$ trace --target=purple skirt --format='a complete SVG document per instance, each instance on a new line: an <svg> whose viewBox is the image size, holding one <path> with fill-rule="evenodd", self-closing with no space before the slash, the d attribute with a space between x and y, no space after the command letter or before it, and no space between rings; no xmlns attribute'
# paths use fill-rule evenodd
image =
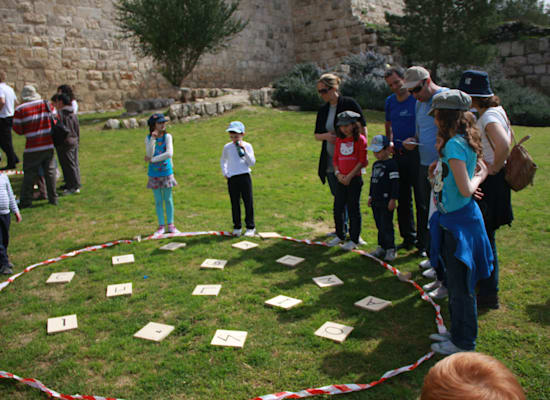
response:
<svg viewBox="0 0 550 400"><path fill-rule="evenodd" d="M177 185L177 181L175 179L173 174L170 174L172 175L161 177L150 177L149 175L148 179L147 188L152 189L169 188L173 187Z"/></svg>

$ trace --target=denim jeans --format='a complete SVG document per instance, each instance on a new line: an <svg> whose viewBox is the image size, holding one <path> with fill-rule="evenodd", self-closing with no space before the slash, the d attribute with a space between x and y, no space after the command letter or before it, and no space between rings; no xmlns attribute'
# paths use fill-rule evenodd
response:
<svg viewBox="0 0 550 400"><path fill-rule="evenodd" d="M493 266L494 268L489 278L478 281L479 293L477 293L481 296L494 296L498 294L499 288L499 271L497 251L496 247L495 238L495 230L488 231L487 229L487 233L489 240L493 253L494 259Z"/></svg>
<svg viewBox="0 0 550 400"><path fill-rule="evenodd" d="M475 290L469 285L471 272L468 267L454 256L456 249L456 241L451 232L445 230L443 240L441 252L445 267L447 279L447 287L449 294L449 310L451 317L451 340L454 345L464 350L475 350L477 334L477 310Z"/></svg>

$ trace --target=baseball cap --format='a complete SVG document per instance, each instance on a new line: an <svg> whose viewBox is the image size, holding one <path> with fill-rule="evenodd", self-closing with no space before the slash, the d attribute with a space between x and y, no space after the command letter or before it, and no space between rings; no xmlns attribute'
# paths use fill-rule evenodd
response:
<svg viewBox="0 0 550 400"><path fill-rule="evenodd" d="M414 66L407 69L404 76L404 82L403 87L407 89L413 88L417 86L424 80L430 77L429 72L424 68L420 66Z"/></svg>
<svg viewBox="0 0 550 400"><path fill-rule="evenodd" d="M342 126L350 124L355 122L362 116L358 113L353 111L346 111L339 113L337 116L337 121L336 125L338 126Z"/></svg>
<svg viewBox="0 0 550 400"><path fill-rule="evenodd" d="M457 89L452 89L447 91L441 92L437 94L433 97L432 102L431 108L428 114L433 117L435 109L442 109L457 110L468 111L471 107L471 97L466 93Z"/></svg>
<svg viewBox="0 0 550 400"><path fill-rule="evenodd" d="M490 97L494 95L494 94L491 88L488 74L484 71L468 70L463 72L460 81L458 88L473 97Z"/></svg>
<svg viewBox="0 0 550 400"><path fill-rule="evenodd" d="M163 113L154 113L148 120L147 122L149 126L153 126L157 123L167 122L165 121L167 121Z"/></svg>
<svg viewBox="0 0 550 400"><path fill-rule="evenodd" d="M384 149L390 145L390 142L388 138L384 135L377 135L373 137L373 138L370 145L366 148L374 152L378 152Z"/></svg>
<svg viewBox="0 0 550 400"><path fill-rule="evenodd" d="M246 133L245 132L245 127L243 123L239 121L232 121L226 130L226 132L234 132L242 134Z"/></svg>

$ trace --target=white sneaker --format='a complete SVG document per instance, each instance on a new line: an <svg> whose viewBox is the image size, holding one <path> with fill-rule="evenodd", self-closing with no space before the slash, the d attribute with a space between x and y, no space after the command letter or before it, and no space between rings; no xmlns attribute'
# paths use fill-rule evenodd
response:
<svg viewBox="0 0 550 400"><path fill-rule="evenodd" d="M424 260L419 263L419 267L423 269L428 269L432 268L431 264L429 259L425 259L427 260Z"/></svg>
<svg viewBox="0 0 550 400"><path fill-rule="evenodd" d="M337 236L336 236L327 243L328 246L331 247L338 245L341 243L342 243L342 239L341 239Z"/></svg>
<svg viewBox="0 0 550 400"><path fill-rule="evenodd" d="M429 268L431 269L428 269L422 273L423 276L430 279L435 279L436 277L436 272L434 268Z"/></svg>
<svg viewBox="0 0 550 400"><path fill-rule="evenodd" d="M242 229L240 228L238 229L234 229L232 233L234 235L232 236L237 236L237 237L241 236L242 232Z"/></svg>
<svg viewBox="0 0 550 400"><path fill-rule="evenodd" d="M342 249L348 251L350 251L356 248L357 246L357 244L351 240L350 240L342 246Z"/></svg>
<svg viewBox="0 0 550 400"><path fill-rule="evenodd" d="M445 355L449 355L460 352L464 352L469 351L459 348L455 345L449 340L448 341L438 342L439 343L434 343L431 345L431 349L435 352Z"/></svg>
<svg viewBox="0 0 550 400"><path fill-rule="evenodd" d="M440 287L428 293L429 296L433 299L442 299L447 297L448 295L448 289L444 286L440 286Z"/></svg>
<svg viewBox="0 0 550 400"><path fill-rule="evenodd" d="M155 237L156 236L161 235L165 233L165 226L163 225L159 225L158 229L154 232Z"/></svg>
<svg viewBox="0 0 550 400"><path fill-rule="evenodd" d="M244 236L247 237L254 237L256 232L255 228L251 228L253 229L246 229Z"/></svg>
<svg viewBox="0 0 550 400"><path fill-rule="evenodd" d="M386 255L386 251L379 246L377 249L370 253L370 255L377 258L381 258L385 256Z"/></svg>
<svg viewBox="0 0 550 400"><path fill-rule="evenodd" d="M441 342L449 341L451 340L451 336L450 332L447 332L443 334L436 333L432 334L429 335L429 339L434 341Z"/></svg>
<svg viewBox="0 0 550 400"><path fill-rule="evenodd" d="M436 280L434 281L429 283L422 286L423 290L426 292L430 292L442 286L442 282L438 280Z"/></svg>
<svg viewBox="0 0 550 400"><path fill-rule="evenodd" d="M365 245L368 243L365 240L360 237L359 236L358 245Z"/></svg>
<svg viewBox="0 0 550 400"><path fill-rule="evenodd" d="M396 257L395 249L391 248L393 249L390 249L386 250L386 254L384 258L385 261L394 261Z"/></svg>

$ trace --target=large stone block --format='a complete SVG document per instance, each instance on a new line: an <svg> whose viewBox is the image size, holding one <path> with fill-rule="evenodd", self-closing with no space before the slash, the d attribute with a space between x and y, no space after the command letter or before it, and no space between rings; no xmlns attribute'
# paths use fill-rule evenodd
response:
<svg viewBox="0 0 550 400"><path fill-rule="evenodd" d="M536 53L534 54L529 54L527 57L527 62L530 64L541 64L543 59L542 55L540 53Z"/></svg>
<svg viewBox="0 0 550 400"><path fill-rule="evenodd" d="M514 41L516 42L512 42L511 49L511 55L514 56L521 56L525 54L525 48L523 43L518 41Z"/></svg>

